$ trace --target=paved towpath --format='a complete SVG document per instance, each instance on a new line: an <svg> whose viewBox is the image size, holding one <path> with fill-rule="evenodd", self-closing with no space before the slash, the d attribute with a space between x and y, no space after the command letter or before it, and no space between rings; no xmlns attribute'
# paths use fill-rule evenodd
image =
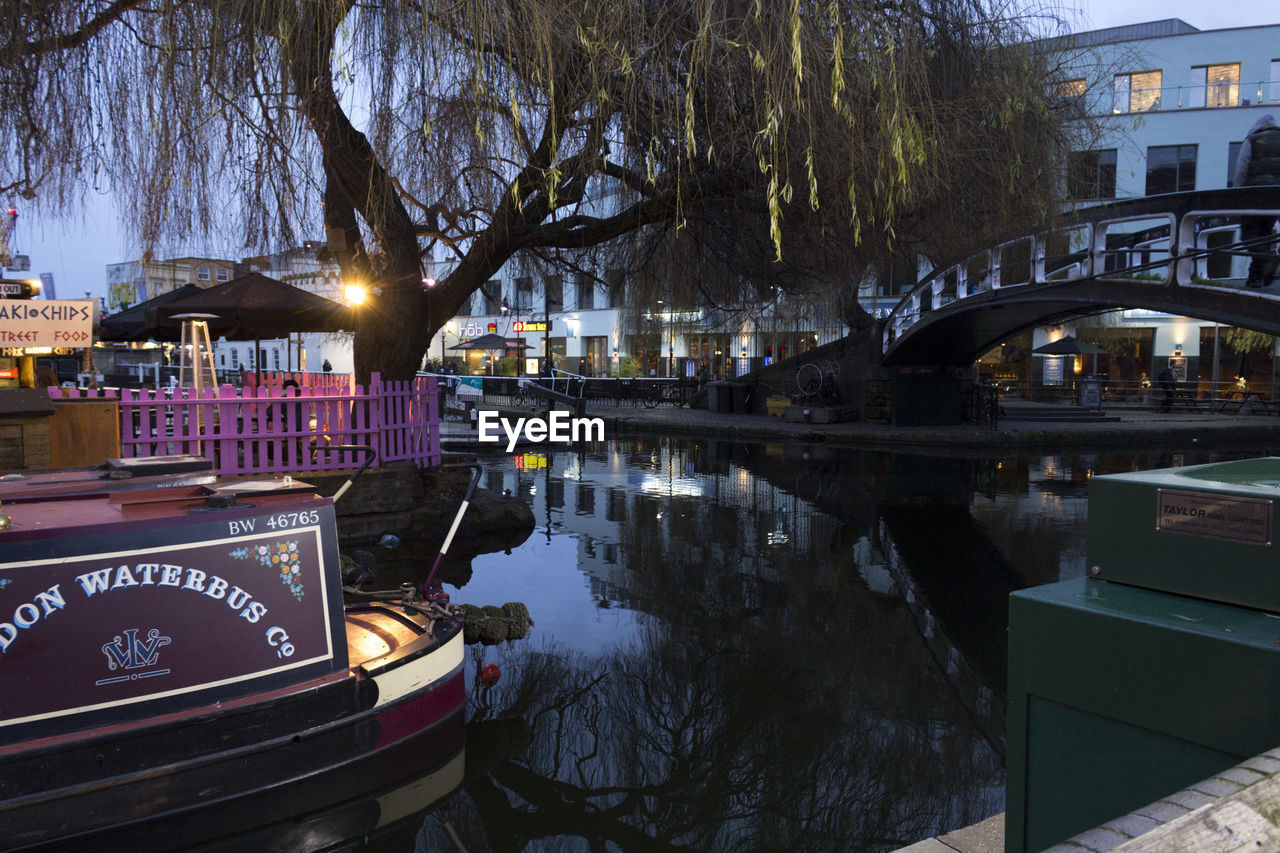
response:
<svg viewBox="0 0 1280 853"><path fill-rule="evenodd" d="M822 442L843 446L888 446L1001 448L1011 446L1050 447L1155 444L1183 447L1203 443L1211 447L1220 444L1280 440L1280 417L1260 414L1177 411L1170 413L1141 408L1104 408L1105 414L1120 420L1089 422L1035 422L1018 420L1019 412L1029 405L1012 399L1001 402L1005 412L995 430L969 423L947 426L895 426L884 422L860 421L832 424L796 423L765 415L739 415L665 406L649 409L628 405L587 408L587 415L604 419L607 437L632 434L661 434L752 441ZM445 422L445 441L456 444L475 433L465 422Z"/></svg>

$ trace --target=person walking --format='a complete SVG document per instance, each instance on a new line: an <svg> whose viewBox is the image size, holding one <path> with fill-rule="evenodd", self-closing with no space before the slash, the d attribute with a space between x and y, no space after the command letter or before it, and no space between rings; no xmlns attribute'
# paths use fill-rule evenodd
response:
<svg viewBox="0 0 1280 853"><path fill-rule="evenodd" d="M1158 382L1161 388L1163 394L1163 398L1161 402L1161 412L1171 412L1176 393L1176 388L1177 382L1174 374L1171 368L1167 364L1158 376Z"/></svg>
<svg viewBox="0 0 1280 853"><path fill-rule="evenodd" d="M1280 186L1280 129L1273 115L1269 113L1260 118L1251 128L1241 146L1233 176L1234 186ZM1272 216L1243 216L1240 223L1241 240L1245 243L1261 241L1247 250L1252 253L1246 284L1248 288L1264 288L1275 280L1280 261L1277 256L1274 242L1260 242L1272 235L1276 219Z"/></svg>

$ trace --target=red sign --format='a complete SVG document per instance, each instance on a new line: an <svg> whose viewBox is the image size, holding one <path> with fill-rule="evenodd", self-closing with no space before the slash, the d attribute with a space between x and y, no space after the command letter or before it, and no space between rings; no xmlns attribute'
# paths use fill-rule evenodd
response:
<svg viewBox="0 0 1280 853"><path fill-rule="evenodd" d="M513 329L515 333L528 332L549 332L549 323L545 321L516 321L513 325Z"/></svg>
<svg viewBox="0 0 1280 853"><path fill-rule="evenodd" d="M497 329L497 324L491 321L488 325L488 331L491 333L496 333Z"/></svg>

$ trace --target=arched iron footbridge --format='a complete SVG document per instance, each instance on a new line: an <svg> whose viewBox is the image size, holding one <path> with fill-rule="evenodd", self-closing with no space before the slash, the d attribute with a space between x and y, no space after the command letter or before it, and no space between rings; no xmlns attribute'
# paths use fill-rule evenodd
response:
<svg viewBox="0 0 1280 853"><path fill-rule="evenodd" d="M928 276L902 298L883 323L882 363L886 365L968 365L999 342L1028 329L1119 309L1149 309L1280 335L1280 281L1266 289L1246 288L1245 274L1252 255L1275 252L1276 235L1245 244L1239 237L1240 216L1280 216L1280 187L1254 187L1153 196L1086 209L1061 228L1007 242Z"/></svg>

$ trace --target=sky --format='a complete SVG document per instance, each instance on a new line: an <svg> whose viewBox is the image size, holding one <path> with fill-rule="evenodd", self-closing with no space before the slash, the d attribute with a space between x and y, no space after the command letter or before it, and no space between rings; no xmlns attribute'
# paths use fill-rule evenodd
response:
<svg viewBox="0 0 1280 853"><path fill-rule="evenodd" d="M86 293L105 297L106 265L137 258L140 248L128 244L115 224L117 215L106 195L87 198L84 208L61 220L24 214L21 206L12 249L30 256L30 273L8 273L11 278L33 277L46 272L53 273L57 298L83 298ZM1105 28L1177 17L1203 30L1280 23L1280 7L1272 0L1235 0L1216 4L1203 0L1059 0L1060 15L1072 23L1073 31ZM167 254L172 256L209 254L205 249L190 247Z"/></svg>

